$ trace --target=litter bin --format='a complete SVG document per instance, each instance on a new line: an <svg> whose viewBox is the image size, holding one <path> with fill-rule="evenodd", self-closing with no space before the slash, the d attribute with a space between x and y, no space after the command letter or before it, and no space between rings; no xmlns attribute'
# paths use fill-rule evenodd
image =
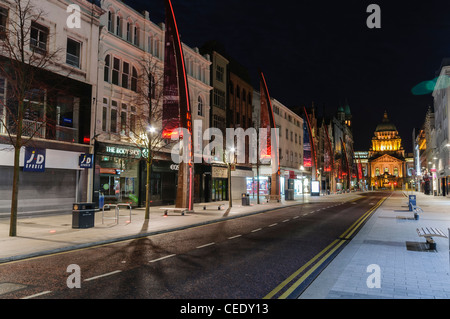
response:
<svg viewBox="0 0 450 319"><path fill-rule="evenodd" d="M249 194L245 193L242 193L242 206L249 206L250 204L250 199Z"/></svg>
<svg viewBox="0 0 450 319"><path fill-rule="evenodd" d="M95 215L95 203L73 203L72 220L72 228L89 228L94 227Z"/></svg>
<svg viewBox="0 0 450 319"><path fill-rule="evenodd" d="M413 206L417 205L416 204L416 195L409 195L409 202L408 207L409 205L409 211L413 211Z"/></svg>
<svg viewBox="0 0 450 319"><path fill-rule="evenodd" d="M294 200L294 189L285 189L285 200Z"/></svg>

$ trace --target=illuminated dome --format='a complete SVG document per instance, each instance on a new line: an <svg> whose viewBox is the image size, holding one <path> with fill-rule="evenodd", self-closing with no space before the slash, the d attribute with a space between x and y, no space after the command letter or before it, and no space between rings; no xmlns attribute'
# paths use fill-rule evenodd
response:
<svg viewBox="0 0 450 319"><path fill-rule="evenodd" d="M380 132L393 131L397 131L397 130L396 126L392 123L391 123L389 119L386 111L385 111L382 122L376 128L375 132Z"/></svg>

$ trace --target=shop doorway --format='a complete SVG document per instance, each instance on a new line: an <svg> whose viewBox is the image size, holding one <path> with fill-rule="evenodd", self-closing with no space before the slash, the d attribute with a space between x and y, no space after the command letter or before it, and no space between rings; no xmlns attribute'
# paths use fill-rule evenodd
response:
<svg viewBox="0 0 450 319"><path fill-rule="evenodd" d="M221 201L228 200L228 196L227 192L228 188L228 179L216 178L212 180L212 191L211 198L212 196L212 201Z"/></svg>

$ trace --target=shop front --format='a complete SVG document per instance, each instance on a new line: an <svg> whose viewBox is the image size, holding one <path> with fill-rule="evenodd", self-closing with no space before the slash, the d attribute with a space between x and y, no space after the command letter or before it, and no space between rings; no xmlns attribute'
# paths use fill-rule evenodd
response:
<svg viewBox="0 0 450 319"><path fill-rule="evenodd" d="M94 200L97 200L100 193L104 195L104 204L129 203L133 206L139 206L140 202L140 173L141 152L139 148L133 146L102 143L97 143L96 146L94 186Z"/></svg>
<svg viewBox="0 0 450 319"><path fill-rule="evenodd" d="M211 168L211 201L221 201L228 200L228 171L226 166L213 165Z"/></svg>

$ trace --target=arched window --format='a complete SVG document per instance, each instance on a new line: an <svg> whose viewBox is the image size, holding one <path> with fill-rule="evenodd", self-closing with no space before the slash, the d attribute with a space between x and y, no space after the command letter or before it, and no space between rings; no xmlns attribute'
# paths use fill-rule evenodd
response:
<svg viewBox="0 0 450 319"><path fill-rule="evenodd" d="M134 45L139 46L140 40L139 42L140 34L139 26L136 25L134 28Z"/></svg>
<svg viewBox="0 0 450 319"><path fill-rule="evenodd" d="M201 97L199 95L198 100L198 114L199 116L203 116L203 102Z"/></svg>
<svg viewBox="0 0 450 319"><path fill-rule="evenodd" d="M135 67L133 67L132 70L131 85L131 89L132 91L137 92L137 80L138 76L137 71Z"/></svg>
<svg viewBox="0 0 450 319"><path fill-rule="evenodd" d="M129 42L133 41L132 40L132 23L128 21L127 20L126 33L126 40Z"/></svg>
<svg viewBox="0 0 450 319"><path fill-rule="evenodd" d="M110 55L106 55L105 59L104 74L104 81L106 82L110 82Z"/></svg>
<svg viewBox="0 0 450 319"><path fill-rule="evenodd" d="M122 19L118 14L116 17L116 35L120 37L122 37Z"/></svg>
<svg viewBox="0 0 450 319"><path fill-rule="evenodd" d="M109 11L108 12L108 30L109 32L113 32L114 31L113 24L114 18L114 14L111 10Z"/></svg>

